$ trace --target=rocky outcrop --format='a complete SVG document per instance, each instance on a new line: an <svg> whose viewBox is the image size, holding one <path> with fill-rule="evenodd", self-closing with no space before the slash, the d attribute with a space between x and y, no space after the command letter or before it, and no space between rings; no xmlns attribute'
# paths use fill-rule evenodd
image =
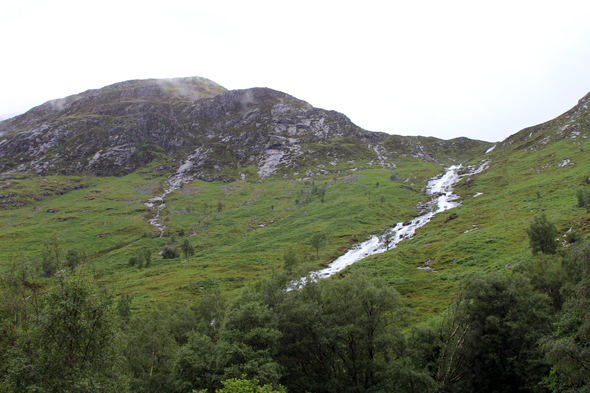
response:
<svg viewBox="0 0 590 393"><path fill-rule="evenodd" d="M383 133L364 131L341 113L315 108L306 102L281 92L266 88L256 88L230 91L202 77L164 80L128 81L46 103L24 114L0 123L0 133L4 136L0 143L0 173L28 172L39 175L64 174L124 175L153 162L163 162L158 168L175 172L182 162L192 162L184 171L199 179L231 181L237 179L239 168L255 166L260 180L275 173L280 168L303 168L315 160L364 158L393 169L396 155L411 155L427 160L438 160L431 153L436 144L416 142L416 138L392 136ZM488 147L484 142L472 141L483 153ZM435 140L452 149L453 142Z"/></svg>

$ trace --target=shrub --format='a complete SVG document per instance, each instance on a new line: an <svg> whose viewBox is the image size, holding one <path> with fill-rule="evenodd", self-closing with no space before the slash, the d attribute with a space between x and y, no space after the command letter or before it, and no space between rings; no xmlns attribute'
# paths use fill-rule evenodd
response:
<svg viewBox="0 0 590 393"><path fill-rule="evenodd" d="M527 230L527 233L529 237L532 252L535 256L539 252L546 254L554 254L557 248L558 243L557 236L557 230L554 224L548 220L544 214L539 217L534 217L534 221Z"/></svg>
<svg viewBox="0 0 590 393"><path fill-rule="evenodd" d="M166 247L163 251L162 255L163 259L174 259L179 257L180 255L176 249L168 247Z"/></svg>

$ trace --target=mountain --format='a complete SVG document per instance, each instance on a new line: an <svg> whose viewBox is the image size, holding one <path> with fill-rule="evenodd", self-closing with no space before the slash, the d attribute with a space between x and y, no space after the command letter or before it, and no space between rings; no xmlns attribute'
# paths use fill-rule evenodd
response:
<svg viewBox="0 0 590 393"><path fill-rule="evenodd" d="M281 168L283 173L318 171L317 165L325 164L326 157L331 157L330 165L363 158L391 168L399 155L417 157L445 164L467 160L485 151L490 143L460 138L448 141L429 138L392 136L382 133L365 131L340 113L316 108L287 94L266 88L228 91L211 80L196 78L132 81L120 83L46 103L12 119L0 123L0 134L5 138L0 145L0 173L20 173L76 175L123 176L152 163L162 161L162 173L173 171L179 167L168 160L191 160L186 169L199 179L233 181L248 175L241 169L256 166L256 175L263 179Z"/></svg>
<svg viewBox="0 0 590 393"><path fill-rule="evenodd" d="M128 81L49 102L0 124L0 260L8 261L16 252L40 259L45 246L58 238L64 261L67 250L75 250L103 272L103 283L118 294L134 294L136 307L143 309L162 301L192 301L211 287L229 291L283 270L283 254L294 249L302 271L320 269L372 235L380 235L398 223L406 224L434 206L426 192L429 180L442 174L449 165L462 165L454 192L461 206L438 214L395 248L366 258L347 268L380 277L400 292L419 320L436 314L447 306L463 276L490 271L505 272L531 257L525 230L536 215L544 214L558 226L560 238L570 230L586 236L588 219L586 209L577 207L576 191L588 189L587 137L590 133L590 94L565 114L549 122L522 130L497 144L460 138L450 140L392 135L364 130L340 113L313 107L304 101L273 89L259 88L229 91L206 78ZM195 248L195 255L177 259L161 259L160 252L167 247L178 248L185 239ZM128 260L147 250L154 258L149 270L128 265ZM309 243L314 234L326 235L323 246L314 249Z"/></svg>

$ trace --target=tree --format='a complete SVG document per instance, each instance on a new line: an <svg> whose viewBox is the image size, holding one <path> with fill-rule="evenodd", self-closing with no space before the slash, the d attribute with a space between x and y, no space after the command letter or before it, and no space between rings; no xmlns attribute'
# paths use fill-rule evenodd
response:
<svg viewBox="0 0 590 393"><path fill-rule="evenodd" d="M42 252L42 262L43 272L47 275L54 275L58 271L62 269L64 262L64 258L63 243L58 235L54 235L48 239L44 245Z"/></svg>
<svg viewBox="0 0 590 393"><path fill-rule="evenodd" d="M20 332L29 330L32 322L38 316L40 308L40 298L42 297L43 289L38 276L40 266L37 261L20 252L11 256L5 269L0 275L0 381L5 379L9 363L14 356L13 348L18 339ZM51 281L44 284L51 284ZM2 386L0 382L0 392Z"/></svg>
<svg viewBox="0 0 590 393"><path fill-rule="evenodd" d="M223 207L223 204L221 200L219 200L217 206L217 211L218 213L222 211Z"/></svg>
<svg viewBox="0 0 590 393"><path fill-rule="evenodd" d="M131 266L137 266L140 271L143 267L147 267L146 268L150 266L152 257L151 258L151 253L148 249L143 249L135 256L129 258L128 263Z"/></svg>
<svg viewBox="0 0 590 393"><path fill-rule="evenodd" d="M78 254L77 250L73 249L71 249L66 252L66 265L73 271L80 262L80 257Z"/></svg>
<svg viewBox="0 0 590 393"><path fill-rule="evenodd" d="M210 337L194 331L187 333L188 342L179 349L176 355L173 371L173 378L176 391L184 392L189 391L213 389L222 387L221 381L228 379L223 377L225 367L228 363L231 350L230 345L222 341L215 341Z"/></svg>
<svg viewBox="0 0 590 393"><path fill-rule="evenodd" d="M256 378L252 379L246 379L244 375L241 379L234 378L228 380L222 381L223 387L222 389L216 390L216 393L287 393L287 391L280 385L278 389L274 389L272 385L267 384L262 386L259 385L259 382Z"/></svg>
<svg viewBox="0 0 590 393"><path fill-rule="evenodd" d="M196 318L196 323L194 329L198 332L213 338L217 338L227 308L228 302L227 298L217 289L212 289L206 291L195 303L191 308Z"/></svg>
<svg viewBox="0 0 590 393"><path fill-rule="evenodd" d="M119 316L125 323L129 323L131 315L131 305L133 298L132 296L127 294L123 294L120 298L117 304L116 309Z"/></svg>
<svg viewBox="0 0 590 393"><path fill-rule="evenodd" d="M505 277L494 275L473 278L464 283L455 302L449 309L438 327L437 368L434 375L440 386L439 392L501 392L508 391L531 392L536 391L537 385L547 374L549 368L537 343L551 328L550 310L548 298L542 294L534 292L527 280L521 276Z"/></svg>
<svg viewBox="0 0 590 393"><path fill-rule="evenodd" d="M220 333L220 340L231 346L230 356L224 371L224 379L235 378L245 375L249 378L256 378L263 383L278 386L278 382L283 372L282 368L276 361L279 351L279 344L282 334L278 328L278 315L272 312L272 310L253 295L246 291L239 301L230 306L226 312L223 323L223 329Z"/></svg>
<svg viewBox="0 0 590 393"><path fill-rule="evenodd" d="M563 261L561 257L557 255L552 255L538 254L532 261L523 261L514 268L514 272L521 274L529 281L535 290L546 295L551 300L555 313L561 309L564 302L566 293L562 288L568 283L569 279L563 265Z"/></svg>
<svg viewBox="0 0 590 393"><path fill-rule="evenodd" d="M553 365L552 372L547 382L554 392L590 392L590 243L577 244L568 257L568 263L571 274L567 277L576 277L578 281L571 288L571 295L564 304L562 313L555 333L544 340L542 346Z"/></svg>
<svg viewBox="0 0 590 393"><path fill-rule="evenodd" d="M97 290L89 278L82 275L71 277L61 274L55 287L49 290L43 302L43 308L28 331L22 331L10 361L8 373L3 385L10 391L86 392L91 391L120 392L128 390L118 350L120 343L112 312L112 297L106 293Z"/></svg>
<svg viewBox="0 0 590 393"><path fill-rule="evenodd" d="M542 213L541 217L534 217L534 221L527 230L527 233L529 237L529 243L531 247L533 255L535 255L539 252L546 254L554 254L558 245L557 234L557 230L554 224L547 220L546 216Z"/></svg>
<svg viewBox="0 0 590 393"><path fill-rule="evenodd" d="M164 259L174 259L179 257L180 255L176 249L169 247L165 247L165 248L162 253L163 260Z"/></svg>
<svg viewBox="0 0 590 393"><path fill-rule="evenodd" d="M310 241L310 245L314 248L316 249L316 257L319 257L319 248L323 246L325 244L326 240L326 235L322 233L318 233L318 234L313 235Z"/></svg>
<svg viewBox="0 0 590 393"><path fill-rule="evenodd" d="M292 247L289 247L283 256L283 263L284 261L283 267L287 272L291 273L294 268L298 263L298 260L295 251Z"/></svg>
<svg viewBox="0 0 590 393"><path fill-rule="evenodd" d="M195 331L188 333L188 342L181 347L176 358L174 369L174 377L177 390L182 391L188 391L192 389L220 389L223 381L233 378L252 379L276 386L281 375L281 368L275 360L278 355L278 345L281 335L277 328L277 315L273 314L267 306L263 304L250 292L245 292L241 298L226 311L219 334L212 338Z"/></svg>
<svg viewBox="0 0 590 393"><path fill-rule="evenodd" d="M188 329L181 329L181 333L177 331L177 321L174 313L179 311L182 316L186 316L182 308L173 308L159 305L149 313L137 315L131 319L127 328L125 340L126 346L123 351L131 374L131 385L132 391L149 392L173 391L171 374L175 356L180 345L176 340L177 334L184 335ZM191 324L190 318L187 322Z"/></svg>
<svg viewBox="0 0 590 393"><path fill-rule="evenodd" d="M144 249L139 253L140 257L143 261L144 265L146 268L150 266L151 262L151 253L148 249Z"/></svg>
<svg viewBox="0 0 590 393"><path fill-rule="evenodd" d="M188 239L184 239L183 243L181 245L181 249L186 258L188 258L188 256L190 256L194 255L194 247L190 245L190 243Z"/></svg>
<svg viewBox="0 0 590 393"><path fill-rule="evenodd" d="M288 292L287 297L274 311L280 316L278 328L282 333L279 362L288 373L280 382L287 387L289 392L426 392L433 386L430 376L411 368L408 355L405 350L405 339L401 332L405 311L397 293L380 281L369 280L362 275L353 275L337 280L321 280L317 282L309 282L300 290Z"/></svg>
<svg viewBox="0 0 590 393"><path fill-rule="evenodd" d="M571 245L577 242L582 240L582 236L577 232L568 232L566 235L565 240L567 244Z"/></svg>

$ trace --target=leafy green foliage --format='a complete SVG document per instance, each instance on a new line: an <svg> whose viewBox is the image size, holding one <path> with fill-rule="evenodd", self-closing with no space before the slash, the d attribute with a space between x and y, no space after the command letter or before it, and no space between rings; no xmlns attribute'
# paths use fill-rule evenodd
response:
<svg viewBox="0 0 590 393"><path fill-rule="evenodd" d="M141 270L145 267L146 268L150 266L151 262L151 253L148 249L143 249L135 256L130 257L128 261L128 265L134 267L132 266L137 266L138 269Z"/></svg>
<svg viewBox="0 0 590 393"><path fill-rule="evenodd" d="M248 380L250 379L240 378L242 379L233 378L222 382L223 388L215 391L218 393L287 393L286 389L282 387L276 389L271 385L267 384L267 385L260 386L257 379Z"/></svg>
<svg viewBox="0 0 590 393"><path fill-rule="evenodd" d="M319 250L326 242L327 237L326 234L322 233L318 233L313 235L309 242L312 247L316 250L316 257L319 257Z"/></svg>
<svg viewBox="0 0 590 393"><path fill-rule="evenodd" d="M29 391L33 390L81 392L92 390L117 392L126 390L126 380L121 367L121 359L117 354L120 344L120 336L116 333L115 322L111 311L112 299L106 294L96 290L87 277L81 276L70 277L60 274L57 284L47 293L38 316L32 322L30 330L21 332L10 361L4 385L11 391Z"/></svg>
<svg viewBox="0 0 590 393"><path fill-rule="evenodd" d="M534 256L539 252L546 254L554 254L558 245L557 234L557 230L554 224L548 220L544 214L539 217L534 217L534 221L527 230L527 233L529 237L529 242Z"/></svg>
<svg viewBox="0 0 590 393"><path fill-rule="evenodd" d="M276 308L280 316L279 329L282 333L280 362L289 373L283 382L291 392L313 391L318 392L396 391L426 391L432 382L427 376L408 367L409 358L405 350L405 342L401 329L405 309L396 293L379 282L370 281L360 275L337 280L327 280L308 284L300 290L291 292Z"/></svg>
<svg viewBox="0 0 590 393"><path fill-rule="evenodd" d="M180 255L176 249L169 247L167 247L163 250L162 255L163 259L174 259L180 257Z"/></svg>
<svg viewBox="0 0 590 393"><path fill-rule="evenodd" d="M43 272L47 275L53 275L62 268L64 263L64 259L63 240L61 240L59 236L53 234L47 241L44 245L42 255L42 262Z"/></svg>
<svg viewBox="0 0 590 393"><path fill-rule="evenodd" d="M127 323L128 323L131 317L131 305L133 298L132 296L127 294L123 294L117 303L117 308L116 306L117 313L120 319Z"/></svg>
<svg viewBox="0 0 590 393"><path fill-rule="evenodd" d="M526 280L519 276L509 277L489 275L472 279L465 283L455 302L449 309L437 329L438 341L438 349L434 352L438 366L434 375L441 386L440 391L465 392L477 391L482 392L511 391L517 388L521 391L534 391L535 387L547 373L548 367L543 361L543 353L536 345L537 341L550 331L550 311L546 297L534 292Z"/></svg>
<svg viewBox="0 0 590 393"><path fill-rule="evenodd" d="M188 239L184 239L184 240L181 244L181 249L186 259L187 257L194 255L195 250L193 246L190 243Z"/></svg>
<svg viewBox="0 0 590 393"><path fill-rule="evenodd" d="M123 351L131 376L131 386L133 391L172 391L174 382L172 378L172 370L176 353L180 345L186 341L186 335L194 321L194 317L183 307L161 305L154 310L146 314L133 316L124 332L126 345Z"/></svg>
<svg viewBox="0 0 590 393"><path fill-rule="evenodd" d="M566 235L565 240L567 244L571 245L584 239L582 237L578 232L568 232Z"/></svg>
<svg viewBox="0 0 590 393"><path fill-rule="evenodd" d="M571 295L564 304L557 329L554 334L546 338L543 343L543 348L547 353L547 357L554 365L552 374L547 379L547 385L555 392L569 391L582 392L590 392L590 247L589 243L577 245L568 256L574 285L570 287Z"/></svg>
<svg viewBox="0 0 590 393"><path fill-rule="evenodd" d="M192 388L223 389L226 381L235 389L280 388L279 383L288 385L291 391L506 391L584 391L588 377L587 283L582 240L588 232L587 216L590 194L579 183L588 183L588 141L576 133L564 138L565 123L586 133L590 119L580 106L557 120L518 133L483 156L490 144L458 138L452 141L379 135L374 143L388 150L396 167L395 174L367 159L375 152L362 141L363 129L353 136L304 142L306 153L261 182L254 165L242 169L217 136L212 139L208 168L221 167L183 185L166 197L166 205L157 214L166 227L164 237L148 223L157 212L146 209L145 202L167 190L166 178L188 151L173 153L149 140L135 152L126 177L32 176L28 173L6 173L0 181L3 197L0 207L0 376L5 390L49 390L40 379L39 368L53 356L39 326L52 312L48 302L59 286L64 266L79 274L91 259L101 274L100 284L121 294L116 310L111 300L107 307L113 337L124 334L124 350L111 349L107 342L97 375L76 369L64 377L70 390L110 390L101 379L111 368L113 352L124 357L126 364L119 372L128 374L134 391L188 391ZM489 169L461 181L455 190L462 203L448 218L438 216L393 250L366 258L327 282L311 283L300 291L287 291L292 271L297 270L289 251L307 261L311 234L330 233L330 241L311 246L327 260L337 258L360 239L415 217L417 203L428 200L422 189L430 178L442 171L439 161L448 164L474 159L464 165L480 166L485 159ZM189 227L192 245L182 238L178 246L185 260L164 259L147 271L153 250L173 247ZM447 307L459 284L461 295L435 328L404 325L405 303L411 307L410 321L427 321ZM564 249L541 246L542 241L569 230ZM105 138L112 120L104 118L104 127L93 126L78 135ZM87 320L101 311L81 303L67 312L88 309ZM59 299L63 309L82 292L75 290ZM387 283L376 283L356 273L363 269ZM527 237L527 227L532 220L542 230ZM431 262L438 272L415 269L426 261ZM316 262L302 266L303 275L322 266ZM181 113L178 104L166 102L166 112ZM93 174L107 175L118 169L101 167ZM125 377L110 373L124 391ZM546 360L535 344L542 335ZM60 146L62 159L68 152L71 140ZM543 210L551 220L535 218ZM391 295L390 288L397 288L403 296ZM86 243L89 249L68 249ZM63 333L57 340L71 343ZM425 155L416 158L417 145ZM236 290L251 284L240 296ZM461 283L466 276L481 277ZM95 287L91 299L100 299ZM535 385L545 377L545 387ZM409 343L403 332L412 333Z"/></svg>
<svg viewBox="0 0 590 393"><path fill-rule="evenodd" d="M43 291L40 278L38 274L41 269L40 262L28 257L23 253L19 253L10 257L7 270L0 274L0 380L4 380L9 369L9 365L14 356L13 347L18 340L21 332L29 330L34 319L38 317L40 308L40 297Z"/></svg>
<svg viewBox="0 0 590 393"><path fill-rule="evenodd" d="M555 255L538 254L534 260L523 262L515 268L515 271L527 279L536 291L543 294L552 301L552 306L556 312L560 311L567 294L565 288L570 280L562 257Z"/></svg>
<svg viewBox="0 0 590 393"><path fill-rule="evenodd" d="M293 248L290 248L284 253L283 258L283 269L288 272L292 272L299 262L295 251Z"/></svg>
<svg viewBox="0 0 590 393"><path fill-rule="evenodd" d="M71 249L66 252L66 256L65 258L67 267L73 270L80 262L80 256L78 255L78 251L74 249Z"/></svg>

